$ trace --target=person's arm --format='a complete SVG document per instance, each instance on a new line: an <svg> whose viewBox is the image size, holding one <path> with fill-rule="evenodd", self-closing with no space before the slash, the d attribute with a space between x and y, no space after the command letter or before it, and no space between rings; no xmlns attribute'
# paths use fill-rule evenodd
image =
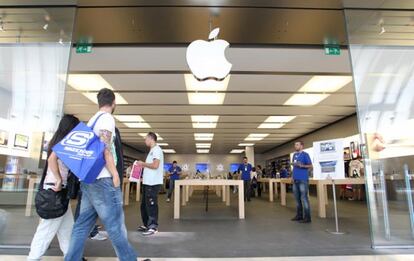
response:
<svg viewBox="0 0 414 261"><path fill-rule="evenodd" d="M61 190L62 188L62 178L59 170L58 161L57 155L53 152L52 152L49 157L48 160L48 169L49 167L51 171L56 180L55 186L51 189L57 192Z"/></svg>
<svg viewBox="0 0 414 261"><path fill-rule="evenodd" d="M308 154L306 154L305 159L305 164L299 164L300 169L301 168L312 169L313 167L311 160Z"/></svg>
<svg viewBox="0 0 414 261"><path fill-rule="evenodd" d="M143 166L145 168L154 169L158 169L160 162L160 160L154 158L152 163L147 163L140 161L137 163Z"/></svg>
<svg viewBox="0 0 414 261"><path fill-rule="evenodd" d="M177 174L180 175L182 174L182 170L179 166L178 169Z"/></svg>
<svg viewBox="0 0 414 261"><path fill-rule="evenodd" d="M109 171L112 176L114 187L119 187L120 185L120 181L118 172L115 163L114 158L111 152L111 150L112 132L104 129L101 129L99 133L100 140L104 143L105 143L106 147L104 151L104 156L106 163L106 167Z"/></svg>

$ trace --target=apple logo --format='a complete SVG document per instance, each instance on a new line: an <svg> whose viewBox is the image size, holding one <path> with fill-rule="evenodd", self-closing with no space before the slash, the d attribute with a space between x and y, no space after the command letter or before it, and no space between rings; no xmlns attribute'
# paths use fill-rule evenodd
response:
<svg viewBox="0 0 414 261"><path fill-rule="evenodd" d="M232 64L228 62L225 56L225 49L230 45L226 40L216 39L219 33L219 28L216 28L210 32L209 36L208 41L200 40L193 41L187 48L186 56L187 62L189 66L191 71L195 78L200 81L211 80L216 80L220 81L225 79L230 72Z"/></svg>

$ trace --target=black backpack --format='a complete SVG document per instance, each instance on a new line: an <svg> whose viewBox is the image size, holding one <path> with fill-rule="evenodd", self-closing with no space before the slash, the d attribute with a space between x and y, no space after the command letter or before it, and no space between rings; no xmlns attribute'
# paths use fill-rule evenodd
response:
<svg viewBox="0 0 414 261"><path fill-rule="evenodd" d="M60 192L56 192L51 189L46 190L43 188L44 182L47 172L48 167L46 162L41 181L39 185L39 189L35 197L35 203L36 211L39 216L44 219L52 219L57 218L63 216L66 212L68 208L69 204L69 199L67 193L67 189L63 188Z"/></svg>

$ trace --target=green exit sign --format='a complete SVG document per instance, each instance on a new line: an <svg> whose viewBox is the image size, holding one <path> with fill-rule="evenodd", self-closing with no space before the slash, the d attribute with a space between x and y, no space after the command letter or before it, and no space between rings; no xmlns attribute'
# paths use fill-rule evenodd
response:
<svg viewBox="0 0 414 261"><path fill-rule="evenodd" d="M91 53L92 51L92 44L77 44L76 49L76 53Z"/></svg>
<svg viewBox="0 0 414 261"><path fill-rule="evenodd" d="M340 47L335 45L328 45L330 46L325 46L325 54L328 55L340 55Z"/></svg>

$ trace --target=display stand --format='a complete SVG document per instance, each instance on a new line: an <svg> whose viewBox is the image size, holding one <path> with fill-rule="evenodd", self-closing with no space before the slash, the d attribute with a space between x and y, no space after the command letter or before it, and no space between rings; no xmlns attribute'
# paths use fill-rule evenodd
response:
<svg viewBox="0 0 414 261"><path fill-rule="evenodd" d="M336 235L342 235L347 233L345 232L340 232L339 229L338 214L337 207L336 194L335 181L336 180L332 179L332 185L333 197L334 207L335 225L335 231L333 231L329 229L326 230L328 233Z"/></svg>

